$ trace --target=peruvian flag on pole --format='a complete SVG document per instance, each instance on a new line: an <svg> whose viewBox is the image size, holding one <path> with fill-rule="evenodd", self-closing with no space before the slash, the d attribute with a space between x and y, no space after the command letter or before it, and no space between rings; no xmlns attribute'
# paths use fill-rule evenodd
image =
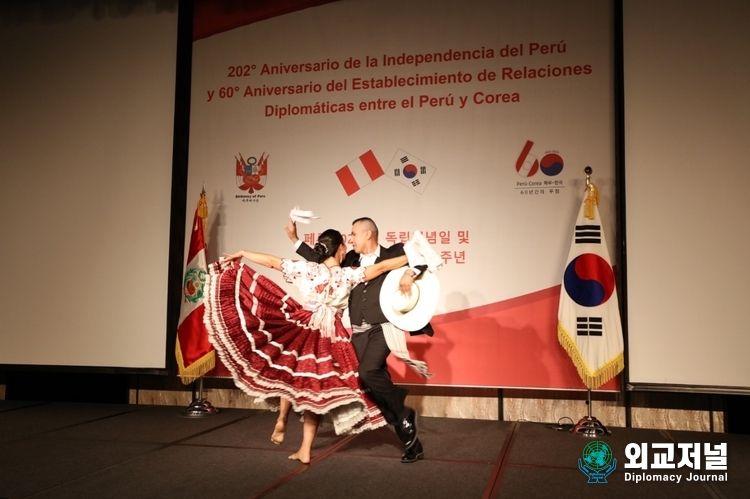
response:
<svg viewBox="0 0 750 499"><path fill-rule="evenodd" d="M204 232L204 225L208 214L205 192L202 190L193 220L186 268L183 281L182 292L182 302L175 351L178 368L178 373L184 384L191 383L215 367L215 352L208 339L208 334L203 322L204 306L204 289L207 271Z"/></svg>

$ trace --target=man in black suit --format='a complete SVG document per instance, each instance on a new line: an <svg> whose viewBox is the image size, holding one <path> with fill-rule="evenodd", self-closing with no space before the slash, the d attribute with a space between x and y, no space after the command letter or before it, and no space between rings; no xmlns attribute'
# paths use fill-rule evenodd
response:
<svg viewBox="0 0 750 499"><path fill-rule="evenodd" d="M366 283L361 283L353 289L349 297L349 313L353 332L351 340L359 360L359 377L364 386L369 388L371 396L383 414L387 422L393 425L406 450L401 460L405 463L411 463L424 458L423 446L418 438L417 415L415 410L404 405L408 389L394 385L387 369L386 360L391 351L386 342L381 325L388 322L380 307L380 292L386 273ZM357 267L371 265L380 261L404 255L403 243L398 243L386 248L378 244L378 229L374 221L367 217L356 219L352 224L352 238L353 250L349 251L341 265ZM289 237L296 245L296 252L308 261L318 261L318 255L306 244L298 239L295 226L293 222L287 229ZM402 290L410 290L414 279L426 268L420 267L407 269L399 284ZM432 329L429 324L422 330L410 333L433 335Z"/></svg>

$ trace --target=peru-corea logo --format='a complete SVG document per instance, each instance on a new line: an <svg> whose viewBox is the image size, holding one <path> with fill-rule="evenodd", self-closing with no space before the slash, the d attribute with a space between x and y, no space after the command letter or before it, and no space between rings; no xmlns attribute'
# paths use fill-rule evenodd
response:
<svg viewBox="0 0 750 499"><path fill-rule="evenodd" d="M564 166L564 162L562 157L558 152L548 151L540 160L534 155L530 153L535 142L527 140L516 162L515 168L518 174L523 177L532 177L539 171L548 176L555 176L561 173Z"/></svg>

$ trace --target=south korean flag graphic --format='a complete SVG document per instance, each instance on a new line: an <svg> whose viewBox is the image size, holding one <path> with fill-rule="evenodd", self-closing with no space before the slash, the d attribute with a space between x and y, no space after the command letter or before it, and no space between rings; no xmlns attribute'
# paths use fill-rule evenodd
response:
<svg viewBox="0 0 750 499"><path fill-rule="evenodd" d="M597 204L598 195L591 195L591 189L597 189L591 184L587 190L589 197L582 203L574 230L574 235L563 275L558 315L558 340L570 356L584 384L590 389L596 389L618 374L624 367L622 330L615 284L615 277L610 262Z"/></svg>
<svg viewBox="0 0 750 499"><path fill-rule="evenodd" d="M410 190L419 194L423 193L436 171L436 168L401 149L399 149L386 170L386 174L392 179L398 182Z"/></svg>

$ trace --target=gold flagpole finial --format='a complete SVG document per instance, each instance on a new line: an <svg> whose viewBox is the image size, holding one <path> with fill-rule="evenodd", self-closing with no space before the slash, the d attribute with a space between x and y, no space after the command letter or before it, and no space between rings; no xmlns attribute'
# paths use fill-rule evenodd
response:
<svg viewBox="0 0 750 499"><path fill-rule="evenodd" d="M197 209L198 216L202 219L203 229L205 232L206 228L208 214L207 199L205 189L205 185L204 183L200 196L200 198Z"/></svg>
<svg viewBox="0 0 750 499"><path fill-rule="evenodd" d="M598 206L599 196L597 187L591 182L590 178L593 171L591 167L587 166L584 170L586 177L586 193L584 203L585 203L584 216L588 219L594 219L594 207Z"/></svg>

